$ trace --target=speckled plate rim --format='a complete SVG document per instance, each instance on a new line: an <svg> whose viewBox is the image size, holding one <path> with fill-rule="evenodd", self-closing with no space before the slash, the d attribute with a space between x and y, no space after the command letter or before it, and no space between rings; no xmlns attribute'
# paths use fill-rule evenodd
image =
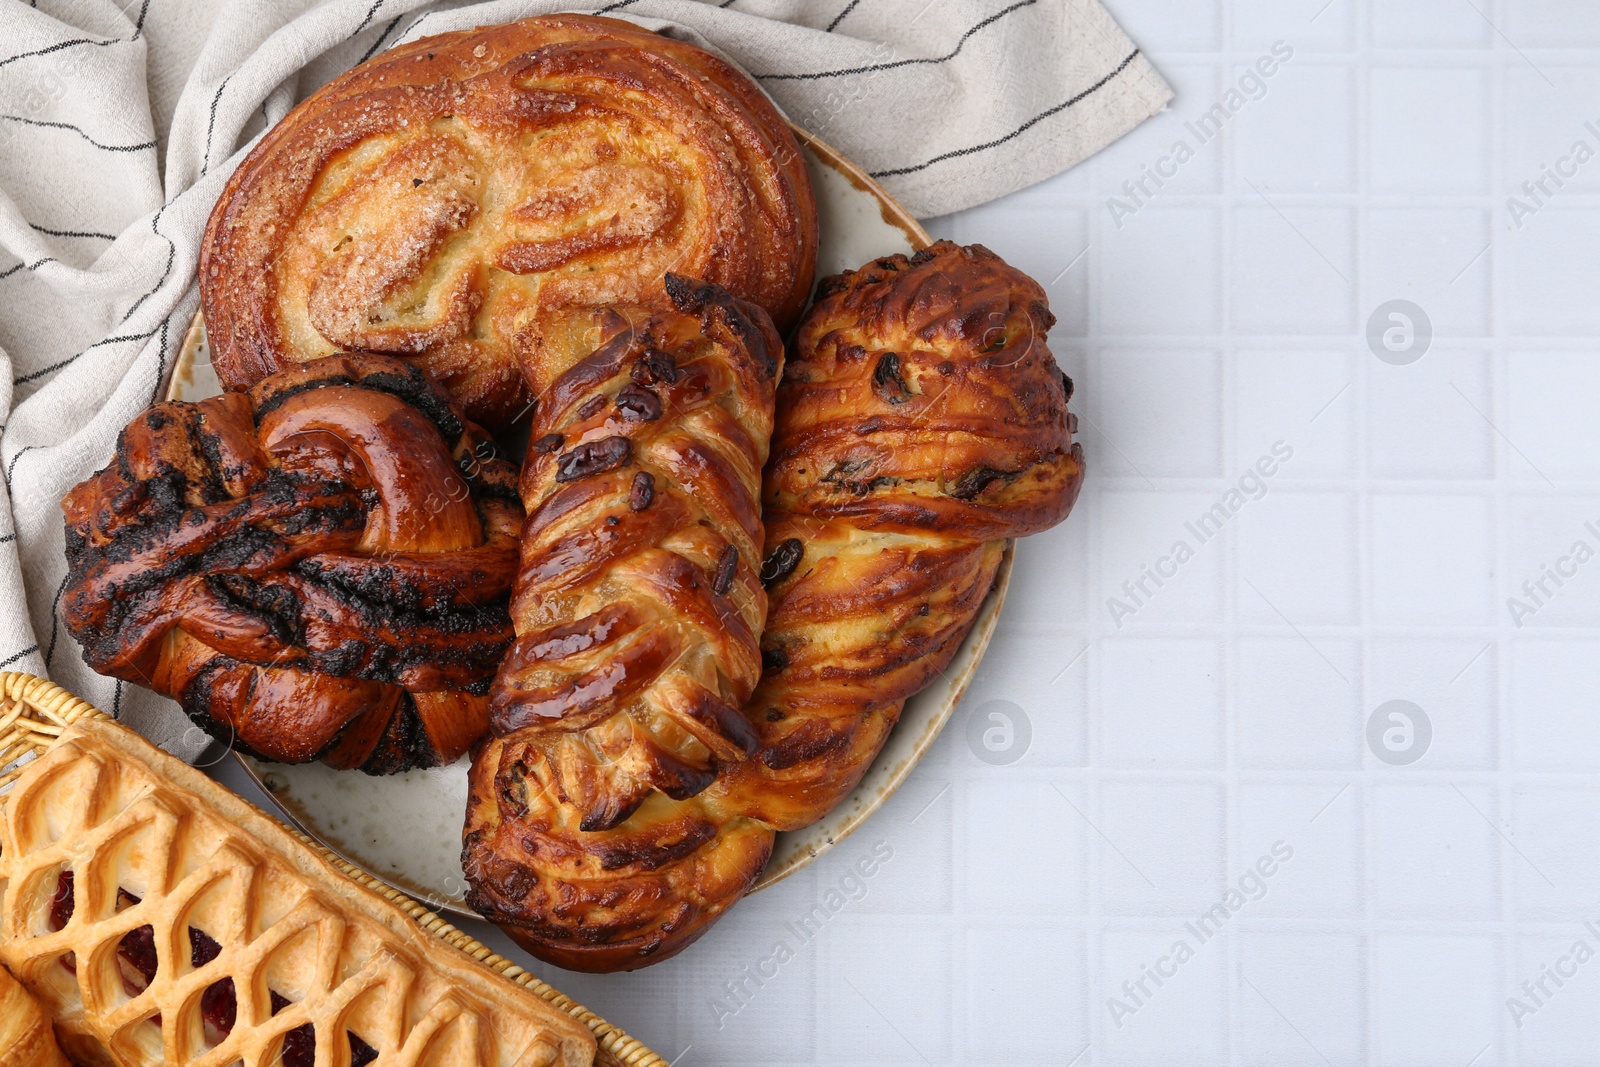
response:
<svg viewBox="0 0 1600 1067"><path fill-rule="evenodd" d="M997 626L1011 576L1014 546L1008 541L994 583L980 607L974 625L950 663L934 683L908 700L894 730L852 794L822 820L807 828L777 835L772 857L751 892L758 892L797 872L857 831L904 782L941 733L973 678ZM284 789L269 785L266 776L282 766L259 762L235 752L233 757L291 823L352 864L434 908L470 918L480 917L463 903L458 892L424 885L400 872L368 861L360 851L326 830ZM884 224L900 232L911 251L928 246L932 239L914 217L858 166L818 137L791 123L814 169L825 168L846 180L855 191L874 200ZM203 316L197 312L180 350L166 396L170 400L196 400L216 393L206 355ZM856 267L872 257L905 249L886 249L849 262Z"/></svg>

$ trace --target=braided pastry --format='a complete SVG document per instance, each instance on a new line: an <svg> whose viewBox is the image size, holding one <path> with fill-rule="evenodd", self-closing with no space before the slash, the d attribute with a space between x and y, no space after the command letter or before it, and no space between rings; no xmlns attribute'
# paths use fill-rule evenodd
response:
<svg viewBox="0 0 1600 1067"><path fill-rule="evenodd" d="M512 613L518 634L495 681L492 700L493 739L473 761L463 859L473 905L541 957L574 969L611 970L672 954L694 939L761 869L770 851L771 833L757 824L731 825L695 802L725 761L743 760L757 740L741 710L760 673L758 642L767 607L757 574L762 538L758 493L770 433L782 346L767 314L721 289L668 275L665 284L675 309L642 318L613 310L599 315L600 343L592 352L572 333L542 345L528 375L541 400L520 488L529 513Z"/></svg>
<svg viewBox="0 0 1600 1067"><path fill-rule="evenodd" d="M69 569L62 614L91 668L173 696L199 726L245 752L284 762L323 761L379 774L454 761L487 730L487 685L512 634L507 610L522 512L515 495L515 469L418 369L388 356L327 357L275 375L251 389L192 403L157 404L122 431L113 464L69 492L63 500Z"/></svg>
<svg viewBox="0 0 1600 1067"><path fill-rule="evenodd" d="M706 279L764 307L785 329L798 316L812 284L817 240L816 210L804 161L784 119L746 76L703 50L613 19L557 15L428 38L393 49L325 85L271 130L234 173L210 219L199 263L203 307L217 370L225 385L241 387L300 360L344 350L379 351L413 358L460 400L468 416L495 428L517 417L529 400L519 367L547 315L654 298L668 268Z"/></svg>
<svg viewBox="0 0 1600 1067"><path fill-rule="evenodd" d="M1042 288L985 249L941 242L913 257L895 256L827 281L801 328L781 388L765 486L766 558L762 569L773 603L762 640L765 675L746 707L749 736L724 729L708 743L703 725L692 730L711 758L694 763L715 775L688 801L684 780L658 774L638 752L638 722L614 718L610 738L557 733L580 753L576 771L551 771L548 757L475 762L464 858L476 906L543 959L583 969L631 969L667 957L697 937L750 887L770 851L774 832L813 823L848 794L875 757L906 700L946 667L971 627L1009 538L1043 530L1065 518L1082 484L1082 452L1071 440L1068 387L1044 340L1053 320ZM590 650L562 661L581 681L613 674L631 687L636 680L594 622L537 637L543 650ZM586 774L627 785L627 803L586 824L583 794L565 783ZM523 549L538 545L547 573L558 574L556 543L541 540L535 511ZM658 744L689 728L680 715L655 720L648 736ZM627 480L619 474L608 492L618 500ZM552 705L571 697L548 685ZM568 409L587 389L561 397Z"/></svg>
<svg viewBox="0 0 1600 1067"><path fill-rule="evenodd" d="M994 579L1007 539L1040 532L1064 520L1077 497L1084 472L1081 446L1071 442L1070 387L1046 344L1053 318L1043 288L985 248L941 241L911 257L893 256L825 281L796 338L780 394L780 412L763 488L768 550L762 574L772 601L762 645L765 672L747 711L761 739L759 755L719 778L709 802L784 831L808 826L849 796L881 748L907 699L928 685L954 657Z"/></svg>

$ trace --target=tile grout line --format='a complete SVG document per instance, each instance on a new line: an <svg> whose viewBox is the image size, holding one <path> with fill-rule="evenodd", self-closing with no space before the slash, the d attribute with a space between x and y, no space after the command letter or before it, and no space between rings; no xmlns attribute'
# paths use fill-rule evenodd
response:
<svg viewBox="0 0 1600 1067"><path fill-rule="evenodd" d="M1230 522L1223 546L1222 638L1217 647L1223 736L1222 761L1223 773L1222 802L1224 814L1218 872L1224 891L1229 883L1240 827L1240 803L1236 755L1238 741L1235 667L1238 661L1237 610L1240 582L1239 533ZM1238 266L1236 245L1238 203L1232 195L1239 186L1238 138L1232 129L1224 130L1221 165L1224 197L1220 199L1219 302L1224 342L1218 357L1224 424L1219 443L1223 477L1238 469L1241 461L1237 429L1238 399L1236 394L1238 349L1232 283ZM1241 1067L1241 1050L1234 1036L1242 1031L1241 951L1235 931L1228 929L1225 942L1226 1006L1223 1037L1230 1067ZM1232 44L1235 32L1233 4L1223 4L1224 40ZM1220 83L1230 85L1240 66L1231 61L1222 65Z"/></svg>
<svg viewBox="0 0 1600 1067"><path fill-rule="evenodd" d="M1495 117L1489 128L1490 152L1489 264L1489 403L1496 419L1503 423L1509 410L1509 356L1506 333L1509 321L1505 305L1507 262L1495 245L1497 216L1492 199L1507 188L1509 180L1506 157L1509 141L1505 115L1509 89L1509 56L1499 33L1490 40L1496 61L1490 69L1489 108ZM1509 692L1506 687L1507 642L1502 622L1497 629L1494 654L1496 743L1494 747L1496 776L1492 792L1496 819L1509 815L1506 753ZM1491 486L1495 543L1492 555L1500 575L1510 575L1510 558L1508 473L1510 469L1509 443L1499 433L1492 440L1495 477ZM1515 914L1515 890L1510 875L1509 843L1501 834L1494 843L1497 883L1497 918L1503 922ZM1515 939L1493 938L1495 971L1502 989L1512 986ZM1507 1062L1522 1063L1520 1033L1507 1027L1506 1017L1498 1014L1494 1038ZM1501 19L1505 5L1497 0L1485 0L1492 19Z"/></svg>
<svg viewBox="0 0 1600 1067"><path fill-rule="evenodd" d="M1356 458L1358 481L1356 506L1359 535L1356 550L1358 618L1363 626L1357 654L1359 677L1352 688L1358 699L1357 723L1363 724L1376 698L1373 692L1371 622L1374 617L1375 593L1373 582L1374 534L1371 500L1372 486L1371 439L1367 432L1374 377L1368 360L1376 357L1361 351L1359 341L1350 347L1355 362L1352 428L1363 440ZM1374 1049L1379 1033L1379 957L1372 931L1375 906L1371 889L1374 868L1371 828L1372 790L1364 780L1355 790L1353 818L1361 876L1357 886L1363 925L1359 943L1364 963L1362 1047L1368 1063L1375 1062ZM1367 203L1372 191L1372 64L1370 60L1370 18L1362 19L1360 75L1356 82L1357 191L1359 199L1357 226L1358 242L1369 221ZM1363 336L1366 310L1371 301L1369 273L1361 261L1363 248L1357 246L1356 337ZM1358 745L1358 765L1364 770L1370 761L1365 750L1364 731ZM1370 16L1373 0L1359 6L1361 16Z"/></svg>
<svg viewBox="0 0 1600 1067"><path fill-rule="evenodd" d="M1092 515L1094 522L1093 534L1088 538L1093 592L1088 606L1085 639L1091 643L1084 664L1086 678L1083 737L1085 766L1083 803L1099 820L1102 816L1099 764L1098 694L1100 681L1099 648L1102 624L1098 606L1104 603L1104 528L1100 518L1104 512L1104 483L1096 478ZM1082 938L1085 955L1085 986L1092 992L1086 1004L1086 1038L1093 1049L1105 1047L1105 1016L1096 1008L1105 993L1103 948L1104 926L1101 906L1103 869L1102 843L1085 833L1087 869L1084 888L1086 918ZM1092 377L1104 378L1105 354L1100 340L1105 256L1092 253L1089 258L1091 288L1085 299L1084 362ZM1085 216L1085 238L1092 247L1103 247L1105 222L1098 210L1090 209ZM1090 184L1097 191L1105 160L1097 156Z"/></svg>

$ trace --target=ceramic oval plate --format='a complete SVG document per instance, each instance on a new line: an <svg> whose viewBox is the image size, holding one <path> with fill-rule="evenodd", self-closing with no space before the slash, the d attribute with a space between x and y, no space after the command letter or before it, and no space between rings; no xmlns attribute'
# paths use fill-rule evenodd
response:
<svg viewBox="0 0 1600 1067"><path fill-rule="evenodd" d="M465 885L459 862L461 827L467 799L466 763L379 778L352 771L336 771L321 764L285 765L237 757L291 821L343 858L436 908L474 917L464 902ZM886 745L853 794L825 818L807 829L778 835L773 854L755 890L772 885L801 868L853 832L901 784L931 744L955 708L993 634L1010 576L1012 555L1009 545L994 585L980 609L976 623L948 669L930 687L910 699ZM807 156L818 204L820 228L818 277L857 267L878 256L916 251L931 241L916 221L861 170L824 143L797 129ZM168 399L194 401L218 394L221 388L211 368L202 320L197 315L174 371Z"/></svg>

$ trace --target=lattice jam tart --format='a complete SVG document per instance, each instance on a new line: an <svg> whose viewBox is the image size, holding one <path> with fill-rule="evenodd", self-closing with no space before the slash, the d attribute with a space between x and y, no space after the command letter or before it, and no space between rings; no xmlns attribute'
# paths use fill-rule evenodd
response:
<svg viewBox="0 0 1600 1067"><path fill-rule="evenodd" d="M186 1064L226 1067L364 1067L368 1064L563 1067L592 1064L596 1042L581 1023L424 931L394 904L341 874L331 863L245 801L114 723L89 720L73 725L47 753L32 762L5 797L0 829L0 960L52 1013L65 1052L78 1063L135 1065Z"/></svg>

